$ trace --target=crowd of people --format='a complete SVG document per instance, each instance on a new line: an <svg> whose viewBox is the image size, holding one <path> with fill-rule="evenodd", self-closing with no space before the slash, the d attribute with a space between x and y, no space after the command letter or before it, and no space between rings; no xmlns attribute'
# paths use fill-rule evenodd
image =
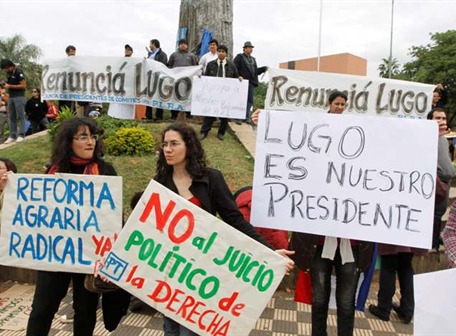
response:
<svg viewBox="0 0 456 336"><path fill-rule="evenodd" d="M290 260L285 267L289 273L295 264L310 275L312 291L312 335L327 335L328 308L331 291L331 274L336 274L337 335L353 335L355 316L355 296L360 274L373 263L374 243L301 233L292 233L290 249L273 247L243 216L221 172L208 166L201 141L207 137L216 118L205 117L199 134L187 123L174 121L163 131L154 180L211 214L220 216L224 222ZM87 289L85 285L85 275L76 273L39 271L27 332L28 336L48 334L54 317L71 281L73 286L74 336L92 335L95 327L96 313L100 300L100 294ZM187 40L180 40L178 50L169 57L161 50L159 40L152 39L148 58L161 62L171 68L201 64L203 68L203 76L249 79L249 89L245 120L257 124L260 111L256 111L251 115L254 91L258 83L258 75L267 71L267 67L258 67L252 53L254 47L249 41L243 44L243 53L237 55L233 61L228 60L228 48L213 38L209 43L209 52L199 59L188 50ZM47 174L64 173L87 175L117 175L115 168L103 159L103 145L100 135L101 131L93 119L86 117L74 117L63 122L57 133ZM382 320L389 321L392 309L406 325L412 321L414 312L413 257L428 252L407 247L377 244L381 262L377 304L367 307L370 313ZM25 136L25 116L30 120L32 133L47 127L49 105L41 100L39 88L34 88L30 99L25 101L26 84L24 74L9 60L1 60L1 69L7 71L8 79L1 89L0 114L0 139L8 114L9 126L9 136L5 143L22 142ZM446 111L442 107L445 99L443 87L439 84L434 95L433 108L427 118L439 122L439 142L436 203L434 225L433 247L445 244L451 267L456 267L456 204L452 207L447 225L441 239L441 219L447 207L450 183L455 174L448 151L448 143L444 136L448 131ZM130 295L121 289L101 294L105 326L110 331L115 329L127 311L130 301ZM165 336L191 336L198 335L165 315L163 327ZM343 114L348 98L346 93L336 90L330 94L328 102L329 114ZM10 160L0 158L0 193L5 188L9 174L18 170ZM222 117L216 138L223 140L229 121ZM145 112L148 119L163 120L163 110L157 109L154 119L151 107ZM392 302L398 275L401 297L398 303ZM60 101L59 107L75 108L75 104L85 107L84 103ZM130 57L134 51L128 43L125 47L125 57ZM75 55L76 48L68 45L66 52L69 57ZM176 119L178 111L172 111L172 119Z"/></svg>

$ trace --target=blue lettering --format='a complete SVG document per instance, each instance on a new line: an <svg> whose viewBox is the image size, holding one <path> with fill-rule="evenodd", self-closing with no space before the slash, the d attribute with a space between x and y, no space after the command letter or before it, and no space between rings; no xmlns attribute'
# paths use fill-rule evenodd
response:
<svg viewBox="0 0 456 336"><path fill-rule="evenodd" d="M42 199L41 195L41 183L43 179L41 178L33 178L31 182L30 199L32 201L39 201Z"/></svg>
<svg viewBox="0 0 456 336"><path fill-rule="evenodd" d="M91 261L89 260L85 260L83 259L84 255L83 256L84 249L83 242L82 238L78 238L78 260L79 264L84 265L90 265L91 263Z"/></svg>
<svg viewBox="0 0 456 336"><path fill-rule="evenodd" d="M24 177L20 177L17 182L17 194L16 199L18 200L22 199L24 201L28 201L26 194L24 193L24 189L27 189L29 185L29 181L28 179Z"/></svg>
<svg viewBox="0 0 456 336"><path fill-rule="evenodd" d="M80 203L81 205L84 204L84 190L88 190L90 194L89 195L90 202L90 206L94 207L94 197L95 199L94 192L94 186L93 182L91 182L88 184L86 184L82 181L80 181L80 186L79 184L80 192Z"/></svg>
<svg viewBox="0 0 456 336"><path fill-rule="evenodd" d="M67 186L65 181L62 179L57 179L55 182L54 188L53 191L53 196L56 202L61 203L62 203L65 201L66 195ZM59 183L62 183L64 186L64 190L63 195L59 196L57 192L58 187Z"/></svg>
<svg viewBox="0 0 456 336"><path fill-rule="evenodd" d="M106 200L108 201L110 206L111 210L114 210L115 208L114 200L113 199L108 186L106 182L105 181L102 186L96 207L99 208L101 207L101 203Z"/></svg>
<svg viewBox="0 0 456 336"><path fill-rule="evenodd" d="M100 230L96 214L93 210L90 213L88 218L84 226L83 227L83 231L86 232L87 232L89 227L93 226L94 227L96 232L100 232Z"/></svg>
<svg viewBox="0 0 456 336"><path fill-rule="evenodd" d="M68 196L67 203L70 204L74 201L74 203L78 205L83 205L80 203L81 199L78 200L76 193L78 190L78 184L77 182L73 180L69 180L68 183L68 192L67 190Z"/></svg>
<svg viewBox="0 0 456 336"><path fill-rule="evenodd" d="M63 263L62 260L63 260L57 253L57 245L63 238L64 237L60 236L55 237L53 242L52 243L52 238L53 237L49 236L49 245L52 245L52 254L57 262Z"/></svg>
<svg viewBox="0 0 456 336"><path fill-rule="evenodd" d="M75 265L75 248L73 242L71 238L69 238L66 243L64 247L64 252L63 250L62 258L65 262L66 261L68 256L69 256L71 260L71 264Z"/></svg>
<svg viewBox="0 0 456 336"><path fill-rule="evenodd" d="M22 226L24 225L24 219L22 213L22 206L23 205L19 204L15 214L12 222L12 226L18 224Z"/></svg>
<svg viewBox="0 0 456 336"><path fill-rule="evenodd" d="M17 249L18 246L21 242L21 236L16 232L12 232L10 237L9 252L9 256L12 256L14 252L14 256L19 257L20 257L20 254L18 250Z"/></svg>

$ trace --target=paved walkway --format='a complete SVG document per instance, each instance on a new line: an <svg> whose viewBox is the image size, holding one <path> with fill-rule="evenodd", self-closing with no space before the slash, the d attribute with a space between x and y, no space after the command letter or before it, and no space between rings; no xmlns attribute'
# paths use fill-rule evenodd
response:
<svg viewBox="0 0 456 336"><path fill-rule="evenodd" d="M251 332L250 336L279 336L310 335L311 323L310 306L294 302L293 297L293 292L289 293L282 291L277 291L262 314L255 327ZM162 336L162 315L156 312L152 313L147 311L142 314L129 312L115 332L109 334L103 327L101 311L99 311L94 336L120 335L125 336L131 335L146 336ZM355 317L355 336L374 336L411 335L413 331L413 324L406 325L400 322L396 314L392 313L390 322L383 322L372 316L371 314L357 311ZM53 323L50 335L55 336L72 336L73 323L62 323L61 316L72 313L70 293L65 298ZM255 155L255 144L256 134L251 127L245 124L241 125L230 123L231 128L235 134L253 156ZM329 328L328 332L330 336L337 336L336 311L331 309L329 314L328 323ZM10 331L0 330L0 336L25 336L25 331ZM376 302L376 289L379 285L374 283L366 305ZM0 149L5 147L11 145L0 145Z"/></svg>

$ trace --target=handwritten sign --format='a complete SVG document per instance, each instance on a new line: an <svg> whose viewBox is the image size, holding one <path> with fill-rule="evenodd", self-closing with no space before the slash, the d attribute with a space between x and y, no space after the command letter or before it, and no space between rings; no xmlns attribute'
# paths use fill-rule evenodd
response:
<svg viewBox="0 0 456 336"><path fill-rule="evenodd" d="M134 209L107 259L101 272L118 285L156 309L200 335L248 335L284 275L286 260L277 254L152 180L135 209Z"/></svg>
<svg viewBox="0 0 456 336"><path fill-rule="evenodd" d="M437 155L438 127L436 121L326 114L306 112L264 111L260 116L256 151L252 208L252 223L257 226L267 227L339 237L427 248L431 246Z"/></svg>
<svg viewBox="0 0 456 336"><path fill-rule="evenodd" d="M18 331L26 329L29 316L31 311L31 307L35 290L35 286L23 285L16 284L0 294L0 330L11 330Z"/></svg>
<svg viewBox="0 0 456 336"><path fill-rule="evenodd" d="M441 271L428 273L424 274L414 275L415 314L414 317L414 328L413 335L421 336L436 335L456 335L456 326L454 322L454 317L456 313L456 284L455 280L456 276L456 269L450 269Z"/></svg>
<svg viewBox="0 0 456 336"><path fill-rule="evenodd" d="M194 77L193 82L191 114L195 115L228 118L241 119L245 118L245 114L247 102L248 84L248 80L239 81L238 79L205 76L201 77Z"/></svg>
<svg viewBox="0 0 456 336"><path fill-rule="evenodd" d="M109 251L122 226L122 178L114 176L78 175L67 174L39 175L11 174L4 192L4 205L2 213L0 244L0 264L31 269L53 271L64 271L76 273L93 273L94 262Z"/></svg>
<svg viewBox="0 0 456 336"><path fill-rule="evenodd" d="M170 69L160 62L140 58L128 57L83 57L77 56L45 60L43 64L42 81L42 100L60 100L115 103L124 104L145 105L164 109L188 111L191 105L190 99L192 86L192 77L201 73L201 66L182 67Z"/></svg>
<svg viewBox="0 0 456 336"><path fill-rule="evenodd" d="M345 92L348 97L347 106L344 113L353 113L365 115L388 116L395 116L405 118L411 118L426 119L426 115L431 110L432 97L435 86L431 85L413 82L381 78L314 72L278 69L268 68L270 77L265 104L265 109L323 112L327 111L328 98L331 92L336 89Z"/></svg>

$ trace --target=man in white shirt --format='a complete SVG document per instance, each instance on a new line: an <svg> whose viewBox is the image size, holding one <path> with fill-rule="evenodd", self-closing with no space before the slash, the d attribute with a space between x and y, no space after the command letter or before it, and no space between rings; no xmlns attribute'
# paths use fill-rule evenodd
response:
<svg viewBox="0 0 456 336"><path fill-rule="evenodd" d="M209 52L208 52L201 57L199 61L199 65L203 66L202 73L205 73L206 71L207 64L211 61L215 60L218 58L217 49L219 45L218 41L215 39L211 39L209 43Z"/></svg>

